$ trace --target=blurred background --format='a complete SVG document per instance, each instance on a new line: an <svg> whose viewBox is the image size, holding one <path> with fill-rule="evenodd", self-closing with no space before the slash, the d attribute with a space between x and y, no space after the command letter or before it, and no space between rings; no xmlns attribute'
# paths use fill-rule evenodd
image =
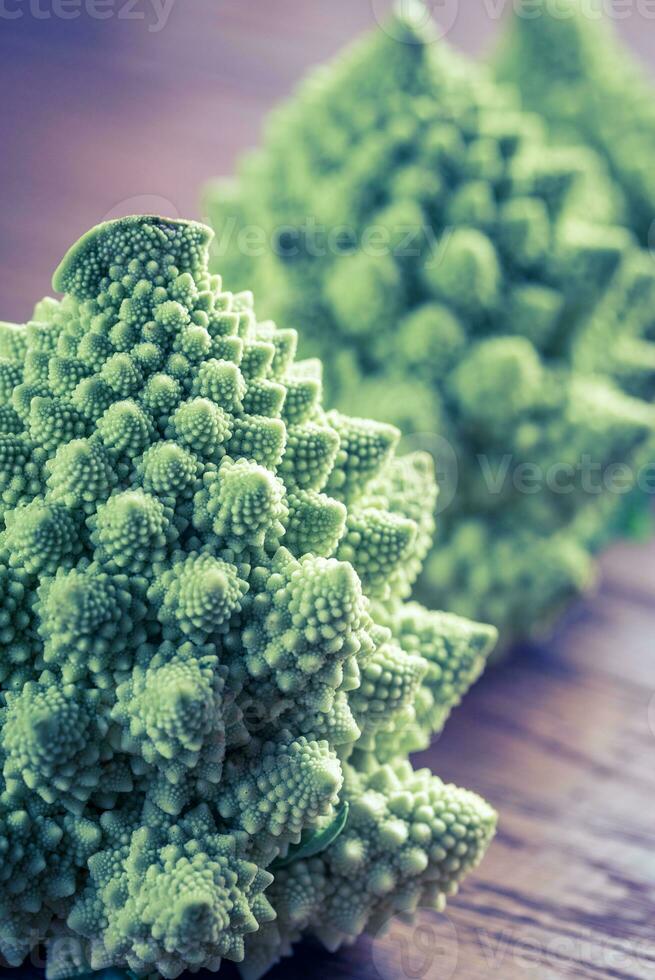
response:
<svg viewBox="0 0 655 980"><path fill-rule="evenodd" d="M655 596L655 548L622 544L605 557L603 592L572 609L552 645L521 654L488 674L453 717L443 738L419 760L443 776L479 790L502 811L501 830L487 860L451 907L430 961L412 960L401 980L562 978L652 978L655 974L652 910L655 906L655 838L653 832L655 703L652 668ZM256 146L266 111L289 94L308 67L334 55L351 37L375 25L390 3L379 0L0 0L0 124L3 140L0 156L0 290L2 319L25 321L37 299L49 292L52 272L70 244L91 226L108 217L143 211L198 217L198 190L208 177L230 174L241 151ZM271 974L271 979L396 980L384 943L373 940L332 957L309 948ZM443 0L431 3L436 17L450 24L449 41L474 55L490 47L512 0ZM637 53L655 70L655 1L617 0L618 27ZM396 939L416 955L424 934L404 931ZM0 978L18 975L0 968Z"/></svg>
<svg viewBox="0 0 655 980"><path fill-rule="evenodd" d="M141 210L198 217L197 190L208 177L230 173L240 152L257 144L263 118L270 107L289 94L308 67L333 55L348 40L377 23L391 3L387 0L105 0L0 0L0 131L4 139L0 156L0 291L3 319L22 321L29 317L34 301L50 290L50 275L67 248L85 230L105 218ZM475 55L491 44L513 0L432 0L430 5L454 44ZM655 67L655 4L650 0L615 0L620 30L644 59Z"/></svg>

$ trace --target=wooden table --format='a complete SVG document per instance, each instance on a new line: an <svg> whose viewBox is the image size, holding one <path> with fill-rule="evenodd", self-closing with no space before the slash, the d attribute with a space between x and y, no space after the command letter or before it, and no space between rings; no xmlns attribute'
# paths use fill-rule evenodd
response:
<svg viewBox="0 0 655 980"><path fill-rule="evenodd" d="M333 957L308 947L270 975L271 980L450 980L581 977L655 978L655 680L655 547L621 546L605 557L603 590L574 608L551 644L524 651L483 678L451 720L442 739L418 760L444 777L480 791L501 811L500 831L482 867L467 882L441 922L422 916L419 930L393 924L390 941L365 941ZM66 248L83 230L106 216L148 206L195 217L198 186L211 175L230 172L238 153L256 142L264 112L290 89L308 66L334 53L346 39L373 22L370 0L272 0L268 4L228 0L186 0L175 5L166 29L150 34L145 23L125 21L39 21L29 18L1 23L0 124L5 139L0 160L0 317L26 319L35 300L49 289L49 276ZM452 39L476 51L498 26L480 15L484 0L462 0ZM645 53L655 57L655 33L633 17L621 25ZM405 942L405 968L396 962Z"/></svg>

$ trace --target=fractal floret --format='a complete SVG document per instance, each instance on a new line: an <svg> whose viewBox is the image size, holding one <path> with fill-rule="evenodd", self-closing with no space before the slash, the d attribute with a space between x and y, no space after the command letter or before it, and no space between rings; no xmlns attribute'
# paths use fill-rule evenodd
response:
<svg viewBox="0 0 655 980"><path fill-rule="evenodd" d="M236 183L217 181L207 191L205 204L217 234L212 259L237 286L249 281L267 314L298 325L303 352L323 359L329 393L341 410L385 419L442 459L456 490L453 503L443 494L435 550L427 560L417 593L427 604L495 623L505 641L546 629L563 603L594 580L595 555L605 541L627 525L629 491L640 482L654 432L655 350L638 323L655 304L655 268L620 219L620 202L602 160L589 149L551 146L538 117L522 112L511 94L433 35L423 10L403 3L403 13L305 81L296 98L272 117L263 148L245 161Z"/></svg>
<svg viewBox="0 0 655 980"><path fill-rule="evenodd" d="M655 86L652 78L623 44L602 3L578 0L524 0L514 5L513 14L496 56L494 66L498 77L518 86L525 105L545 118L554 141L589 145L603 157L623 196L624 218L644 245L653 245L653 223L655 219L655 172L652 162L655 151Z"/></svg>
<svg viewBox="0 0 655 980"><path fill-rule="evenodd" d="M111 967L171 978L231 959L241 963L245 978L260 976L300 935L314 934L333 948L418 903L440 905L481 857L494 831L495 813L480 797L410 768L406 754L425 745L482 670L495 630L406 601L429 547L436 486L428 457L395 457L396 428L322 409L320 364L295 360L296 332L256 320L249 293L231 294L208 269L208 227L144 215L110 222L91 230L67 254L52 280L62 300L44 299L27 325L0 324L0 505L4 524L0 539L0 954L13 965L44 941L50 980L60 980Z"/></svg>

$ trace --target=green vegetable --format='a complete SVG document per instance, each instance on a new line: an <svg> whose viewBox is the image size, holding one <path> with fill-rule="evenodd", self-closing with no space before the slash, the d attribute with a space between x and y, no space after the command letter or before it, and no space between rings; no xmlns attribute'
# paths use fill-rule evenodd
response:
<svg viewBox="0 0 655 980"><path fill-rule="evenodd" d="M0 517L0 953L15 966L42 940L47 946L49 980L115 968L167 978L232 959L254 978L285 953L302 931L319 935L332 946L351 940L382 915L426 901L440 904L481 857L494 831L495 813L479 797L412 770L404 758L410 747L425 747L482 668L496 631L405 602L429 546L436 489L429 459L420 454L396 458L397 429L322 409L320 364L295 360L296 332L256 320L249 293L230 294L207 268L210 230L199 224L145 216L110 222L90 231L65 257L53 280L65 297L40 301L29 324L0 326ZM311 904L300 902L296 879L310 890Z"/></svg>
<svg viewBox="0 0 655 980"><path fill-rule="evenodd" d="M329 950L335 950L366 928L376 933L383 927L392 911L410 916L420 904L443 909L447 896L455 892L457 879L470 868L487 833L485 825L491 814L481 812L479 798L442 784L426 768L415 772L405 760L364 775L348 767L345 774L345 792L350 802L350 813L345 829L322 856L296 862L277 872L268 894L278 914L277 921L263 926L253 947L252 958L242 970L246 980L260 976L279 947L281 934L285 949L308 928Z"/></svg>
<svg viewBox="0 0 655 980"><path fill-rule="evenodd" d="M652 78L622 42L611 20L603 12L603 5L592 6L579 0L525 0L513 6L513 14L496 56L494 67L499 79L518 85L526 107L539 113L546 121L553 141L588 145L599 153L618 185L617 192L623 204L622 216L645 246L652 246L655 215L655 172L651 163L655 149L655 89Z"/></svg>
<svg viewBox="0 0 655 980"><path fill-rule="evenodd" d="M655 300L655 279L651 254L655 216L655 176L651 162L655 147L654 81L622 42L613 24L600 7L593 10L579 0L540 0L516 5L491 66L500 81L516 85L525 108L538 113L547 126L548 137L553 145L571 144L588 148L597 153L612 179L617 219L633 233L646 251L634 250L625 262L616 286L599 306L592 325L578 345L578 362L589 370L609 373L628 394L652 400L655 393L655 346L652 341L652 311ZM634 538L645 538L653 533L652 488L648 495L633 493L618 514L617 530ZM655 457L655 447L650 447L648 463Z"/></svg>
<svg viewBox="0 0 655 980"><path fill-rule="evenodd" d="M621 525L621 505L653 451L655 364L652 345L633 335L654 305L655 267L624 227L613 183L591 150L550 146L538 117L521 112L512 94L431 34L424 11L403 4L403 13L307 79L293 100L272 116L263 148L246 160L234 185L219 181L207 190L206 205L217 234L212 259L230 284L253 286L265 312L298 327L303 352L323 358L329 392L343 411L378 417L400 425L411 444L434 448L435 457L454 455L457 473L455 500L445 491L437 525L437 542L418 584L425 603L495 623L505 642L546 627L566 600L594 580L594 555ZM267 249L252 248L252 228L263 230ZM616 464L628 467L617 490L612 483Z"/></svg>

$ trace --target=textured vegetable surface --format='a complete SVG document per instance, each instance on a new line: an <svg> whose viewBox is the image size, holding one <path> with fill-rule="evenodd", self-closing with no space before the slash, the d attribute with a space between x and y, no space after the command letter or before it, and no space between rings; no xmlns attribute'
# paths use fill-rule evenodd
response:
<svg viewBox="0 0 655 980"><path fill-rule="evenodd" d="M551 135L559 141L588 144L603 156L624 197L625 219L645 245L653 245L652 225L655 220L655 172L651 162L655 151L655 105L653 80L620 40L611 19L603 14L600 4L596 10L580 0L530 0L525 4L517 4L495 60L495 69L499 77L518 85L526 106L542 115L549 124Z"/></svg>
<svg viewBox="0 0 655 980"><path fill-rule="evenodd" d="M231 295L206 268L210 230L199 224L136 216L95 227L69 252L53 278L64 299L41 301L28 325L1 325L0 540L0 953L14 965L45 938L50 980L113 966L168 977L230 959L242 962L245 977L259 976L303 931L317 934L333 947L352 940L369 924L425 901L439 905L483 854L496 817L486 802L406 763L408 750L425 746L482 668L495 631L405 601L429 546L435 488L429 458L393 455L399 432L389 425L344 416L321 408L320 364L295 360L296 333L255 319L249 294Z"/></svg>
<svg viewBox="0 0 655 980"><path fill-rule="evenodd" d="M507 640L547 625L564 600L593 580L595 552L615 530L625 492L636 478L653 432L655 368L652 345L641 335L646 311L653 312L655 269L620 221L620 203L602 162L584 147L569 149L549 145L538 117L520 112L511 94L431 35L422 12L407 11L309 78L294 99L272 116L263 149L245 161L237 184L214 183L205 198L217 235L214 255L228 282L253 284L266 312L298 325L304 351L322 357L330 392L342 410L385 417L429 447L436 434L449 442L457 461L458 483L454 499L439 515L437 544L418 585L426 602L494 622ZM611 492L612 466L630 464L621 491Z"/></svg>

